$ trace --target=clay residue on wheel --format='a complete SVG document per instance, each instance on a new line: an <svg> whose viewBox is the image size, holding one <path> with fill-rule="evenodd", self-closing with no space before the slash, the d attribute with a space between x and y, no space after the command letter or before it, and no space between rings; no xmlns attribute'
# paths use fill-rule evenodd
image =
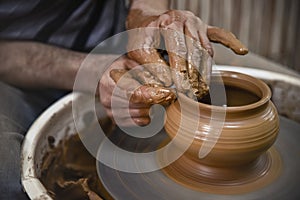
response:
<svg viewBox="0 0 300 200"><path fill-rule="evenodd" d="M81 199L100 200L105 192L98 177L96 169L96 160L86 149L79 138L78 134L69 137L64 140L60 141L59 145L53 148L44 156L42 165L41 174L41 181L47 190L50 195L55 199L77 199Z"/></svg>

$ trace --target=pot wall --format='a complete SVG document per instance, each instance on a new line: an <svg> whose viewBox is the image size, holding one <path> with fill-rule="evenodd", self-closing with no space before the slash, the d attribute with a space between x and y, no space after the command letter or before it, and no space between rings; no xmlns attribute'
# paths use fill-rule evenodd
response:
<svg viewBox="0 0 300 200"><path fill-rule="evenodd" d="M172 138L176 135L180 127L184 130L181 137L176 142L179 148L183 148L187 143L185 142L187 137L194 137L194 140L185 155L205 165L220 166L240 166L251 162L272 146L276 139L279 129L279 118L275 107L270 100L271 94L270 90L266 84L259 80L243 74L232 72L222 72L223 79L225 84L239 87L256 94L260 99L256 102L248 105L233 107L227 107L213 106L196 102L183 95L179 95L180 100L171 105L167 110L167 117L165 127L167 133ZM210 152L205 157L200 159L198 156L200 148L204 145L204 141L209 145L214 145ZM196 134L190 129L191 125L198 123L198 129ZM199 115L195 114L195 109L189 109L198 103ZM220 135L215 134L218 129L219 124L223 125ZM181 118L187 118L188 123L181 125ZM184 110L185 116L181 115ZM180 104L184 105L182 108L181 110ZM219 113L225 112L223 115Z"/></svg>

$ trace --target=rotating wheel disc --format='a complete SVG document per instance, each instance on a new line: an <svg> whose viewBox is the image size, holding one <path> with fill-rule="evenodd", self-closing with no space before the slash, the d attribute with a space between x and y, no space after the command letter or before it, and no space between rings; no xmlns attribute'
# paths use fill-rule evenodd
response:
<svg viewBox="0 0 300 200"><path fill-rule="evenodd" d="M118 171L98 162L97 167L99 176L105 188L114 199L200 199L204 200L208 199L225 200L234 200L241 199L245 200L264 199L279 199L300 199L300 192L299 188L300 182L300 131L300 124L280 116L280 131L277 139L273 147L276 149L281 160L282 164L282 169L280 174L274 181L263 187L257 187L253 191L240 194L225 195L203 192L187 188L175 182L167 176L161 170L145 173L130 173ZM152 148L156 148L167 136L163 131L156 137L154 137L150 144ZM270 166L274 168L278 166Z"/></svg>

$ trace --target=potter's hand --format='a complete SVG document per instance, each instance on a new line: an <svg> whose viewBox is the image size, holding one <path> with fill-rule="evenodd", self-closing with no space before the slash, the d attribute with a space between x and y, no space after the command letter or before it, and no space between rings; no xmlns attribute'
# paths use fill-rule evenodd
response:
<svg viewBox="0 0 300 200"><path fill-rule="evenodd" d="M230 48L237 54L246 54L247 50L233 34L222 29L208 26L191 12L187 11L172 10L164 12L163 14L153 15L139 9L131 9L127 19L127 29L138 28L147 28L145 29L138 29L129 32L128 56L141 64L145 64L153 63L147 68L151 73L157 75L158 79L168 87L173 81L178 91L185 93L190 97L195 97L200 98L206 94L208 90L208 84L210 80L211 66L211 58L213 55L213 50L210 41L221 43ZM171 71L171 77L169 73L168 65L157 51L161 43L160 39L162 34L168 52Z"/></svg>
<svg viewBox="0 0 300 200"><path fill-rule="evenodd" d="M124 56L114 62L106 71L100 81L100 99L105 108L108 115L113 119L113 115L118 117L120 119L118 123L119 126L147 125L150 121L149 113L150 107L154 104L160 104L167 107L176 97L172 91L161 86L161 83L153 76L148 72L142 69L142 66L138 66L138 63Z"/></svg>

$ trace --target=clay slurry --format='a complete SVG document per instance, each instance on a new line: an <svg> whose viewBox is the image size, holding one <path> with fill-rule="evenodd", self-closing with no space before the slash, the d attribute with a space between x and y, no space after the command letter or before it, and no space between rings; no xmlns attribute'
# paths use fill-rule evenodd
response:
<svg viewBox="0 0 300 200"><path fill-rule="evenodd" d="M247 105L257 102L260 98L255 94L249 91L233 86L225 85L226 101L226 105L229 107L233 107ZM224 100L222 101L224 98L216 96L221 94L217 91L223 89L223 86L219 84L214 84L210 87L211 92L210 92L199 101L199 102L211 105L222 106L224 105Z"/></svg>

